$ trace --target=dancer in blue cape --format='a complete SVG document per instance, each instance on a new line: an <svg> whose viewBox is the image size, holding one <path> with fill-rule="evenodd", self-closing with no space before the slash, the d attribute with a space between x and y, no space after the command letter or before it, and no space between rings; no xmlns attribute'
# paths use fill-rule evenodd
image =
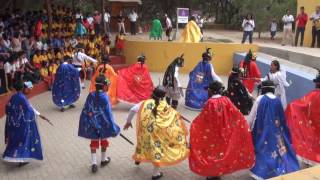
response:
<svg viewBox="0 0 320 180"><path fill-rule="evenodd" d="M79 127L78 132L78 136L91 140L90 149L91 147L92 166L91 166L93 174L98 171L97 164L96 150L99 149L99 145L101 145L101 167L105 166L111 161L110 157L106 157L106 150L109 144L107 138L113 137L117 136L120 132L119 126L115 123L111 108L111 104L108 95L104 92L107 92L109 87L110 82L104 75L100 75L96 78L96 82L95 84L96 88L96 92L91 92L88 96L80 117Z"/></svg>
<svg viewBox="0 0 320 180"><path fill-rule="evenodd" d="M64 61L59 67L56 74L54 83L53 84L52 94L53 102L59 107L61 107L61 112L63 112L65 106L70 106L70 108L76 107L72 104L75 102L79 99L80 93L80 87L79 72L73 65L68 63L71 59L71 57L66 56L65 58L64 56Z"/></svg>
<svg viewBox="0 0 320 180"><path fill-rule="evenodd" d="M208 93L207 89L210 83L211 83L215 80L221 82L223 81L216 74L214 70L213 66L210 62L212 58L212 54L210 51L210 47L205 50L207 51L202 54L202 59L192 71L190 72L189 77L189 81L188 86L186 91L185 104L188 109L195 110L201 110L204 105L204 104L208 99Z"/></svg>
<svg viewBox="0 0 320 180"><path fill-rule="evenodd" d="M5 140L6 148L3 157L4 161L19 163L19 167L27 164L30 159L43 160L43 156L42 151L41 142L36 121L36 116L41 114L33 108L26 97L23 93L23 89L24 85L22 81L19 81L14 84L14 88L16 89L17 93L12 96L10 100L6 106L6 112L5 135Z"/></svg>
<svg viewBox="0 0 320 180"><path fill-rule="evenodd" d="M248 118L249 125L252 130L253 141L255 149L256 159L255 166L251 170L253 179L268 179L270 178L299 170L299 164L295 152L292 147L291 136L287 126L284 111L280 99L274 95L276 85L272 81L268 80L263 82L260 86L262 94L259 96L254 104L252 109Z"/></svg>

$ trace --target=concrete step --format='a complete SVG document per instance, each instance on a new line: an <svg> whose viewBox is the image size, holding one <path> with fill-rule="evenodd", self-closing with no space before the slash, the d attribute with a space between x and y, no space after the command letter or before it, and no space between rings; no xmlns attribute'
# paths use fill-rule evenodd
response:
<svg viewBox="0 0 320 180"><path fill-rule="evenodd" d="M291 62L310 67L315 68L320 68L320 49L315 48L315 49L308 48L304 47L286 47L288 46L282 47L272 47L260 46L258 51L275 57L276 57L287 60L287 61Z"/></svg>
<svg viewBox="0 0 320 180"><path fill-rule="evenodd" d="M270 65L272 60L275 58L280 62L280 67L282 71L286 73L287 80L290 84L291 81L292 83L287 89L286 87L287 97L288 103L289 103L294 100L303 96L307 93L314 89L315 85L314 86L313 80L316 76L318 72L316 69L289 61L286 59L279 58L263 53L257 53L257 60L256 62L261 72L263 78L264 77L265 77L270 70ZM234 54L234 64L235 66L239 65L240 61L244 59L246 52L239 52Z"/></svg>
<svg viewBox="0 0 320 180"><path fill-rule="evenodd" d="M125 64L126 63L126 59L125 56L111 55L109 57L110 62L109 63L110 65L117 64Z"/></svg>

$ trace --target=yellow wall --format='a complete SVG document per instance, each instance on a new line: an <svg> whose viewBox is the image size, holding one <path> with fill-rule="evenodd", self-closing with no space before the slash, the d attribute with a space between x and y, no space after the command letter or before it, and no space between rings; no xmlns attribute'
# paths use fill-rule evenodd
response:
<svg viewBox="0 0 320 180"><path fill-rule="evenodd" d="M305 7L305 10L309 17L314 13L315 13L315 8L320 5L320 0L297 0L298 2L298 4L297 9L298 7L297 13L301 12L300 11L300 7L303 6ZM313 22L309 21L308 22L305 33L304 45L308 47L312 46L311 45L312 39L312 23Z"/></svg>
<svg viewBox="0 0 320 180"><path fill-rule="evenodd" d="M181 70L182 73L189 73L201 59L201 54L205 51L206 47L211 48L214 55L213 59L213 63L216 73L226 75L229 73L233 65L233 56L234 52L241 51L241 52L246 51L251 48L255 51L259 48L255 45L230 44L228 43L191 43L171 42L149 41L126 41L124 52L126 57L127 63L131 64L136 62L137 56L142 53L146 55L147 59L146 63L152 72L164 72L169 64L177 57L184 53L185 62L185 66Z"/></svg>

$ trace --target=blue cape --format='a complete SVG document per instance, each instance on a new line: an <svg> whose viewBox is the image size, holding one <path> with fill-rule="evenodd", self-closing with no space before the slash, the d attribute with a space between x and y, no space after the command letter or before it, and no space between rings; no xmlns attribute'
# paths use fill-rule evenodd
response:
<svg viewBox="0 0 320 180"><path fill-rule="evenodd" d="M206 89L213 80L212 76L211 67L212 66L209 62L203 61L199 62L196 67L190 72L189 77L189 81L188 86L186 91L185 104L188 107L195 109L202 109L205 103L208 99L208 93Z"/></svg>
<svg viewBox="0 0 320 180"><path fill-rule="evenodd" d="M65 106L70 105L77 101L80 95L80 87L79 72L73 65L69 64L61 64L58 69L55 78L53 85L52 94L53 101L57 106L61 107Z"/></svg>
<svg viewBox="0 0 320 180"><path fill-rule="evenodd" d="M80 117L78 136L83 137L89 139L103 139L117 136L120 132L119 126L115 123L111 108L111 104L108 96L103 92L91 92L88 96Z"/></svg>
<svg viewBox="0 0 320 180"><path fill-rule="evenodd" d="M40 138L38 130L34 111L24 94L19 92L12 96L9 102L6 106L6 115L5 134L5 138L8 142L3 157L6 160L19 162L19 160L23 160L33 158L33 159L42 160L43 158Z"/></svg>
<svg viewBox="0 0 320 180"><path fill-rule="evenodd" d="M252 133L255 150L256 157L256 161L255 165L251 170L253 174L259 177L266 179L292 172L299 170L299 164L295 153L291 144L291 137L287 126L283 108L281 102L278 98L274 99L264 96L258 106L257 115Z"/></svg>

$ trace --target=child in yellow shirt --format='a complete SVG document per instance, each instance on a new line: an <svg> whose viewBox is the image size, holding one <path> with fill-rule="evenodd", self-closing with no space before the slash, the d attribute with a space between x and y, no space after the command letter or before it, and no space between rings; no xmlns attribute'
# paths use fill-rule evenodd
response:
<svg viewBox="0 0 320 180"><path fill-rule="evenodd" d="M33 54L32 62L35 68L40 69L41 67L41 51L39 50L38 49L34 55Z"/></svg>

